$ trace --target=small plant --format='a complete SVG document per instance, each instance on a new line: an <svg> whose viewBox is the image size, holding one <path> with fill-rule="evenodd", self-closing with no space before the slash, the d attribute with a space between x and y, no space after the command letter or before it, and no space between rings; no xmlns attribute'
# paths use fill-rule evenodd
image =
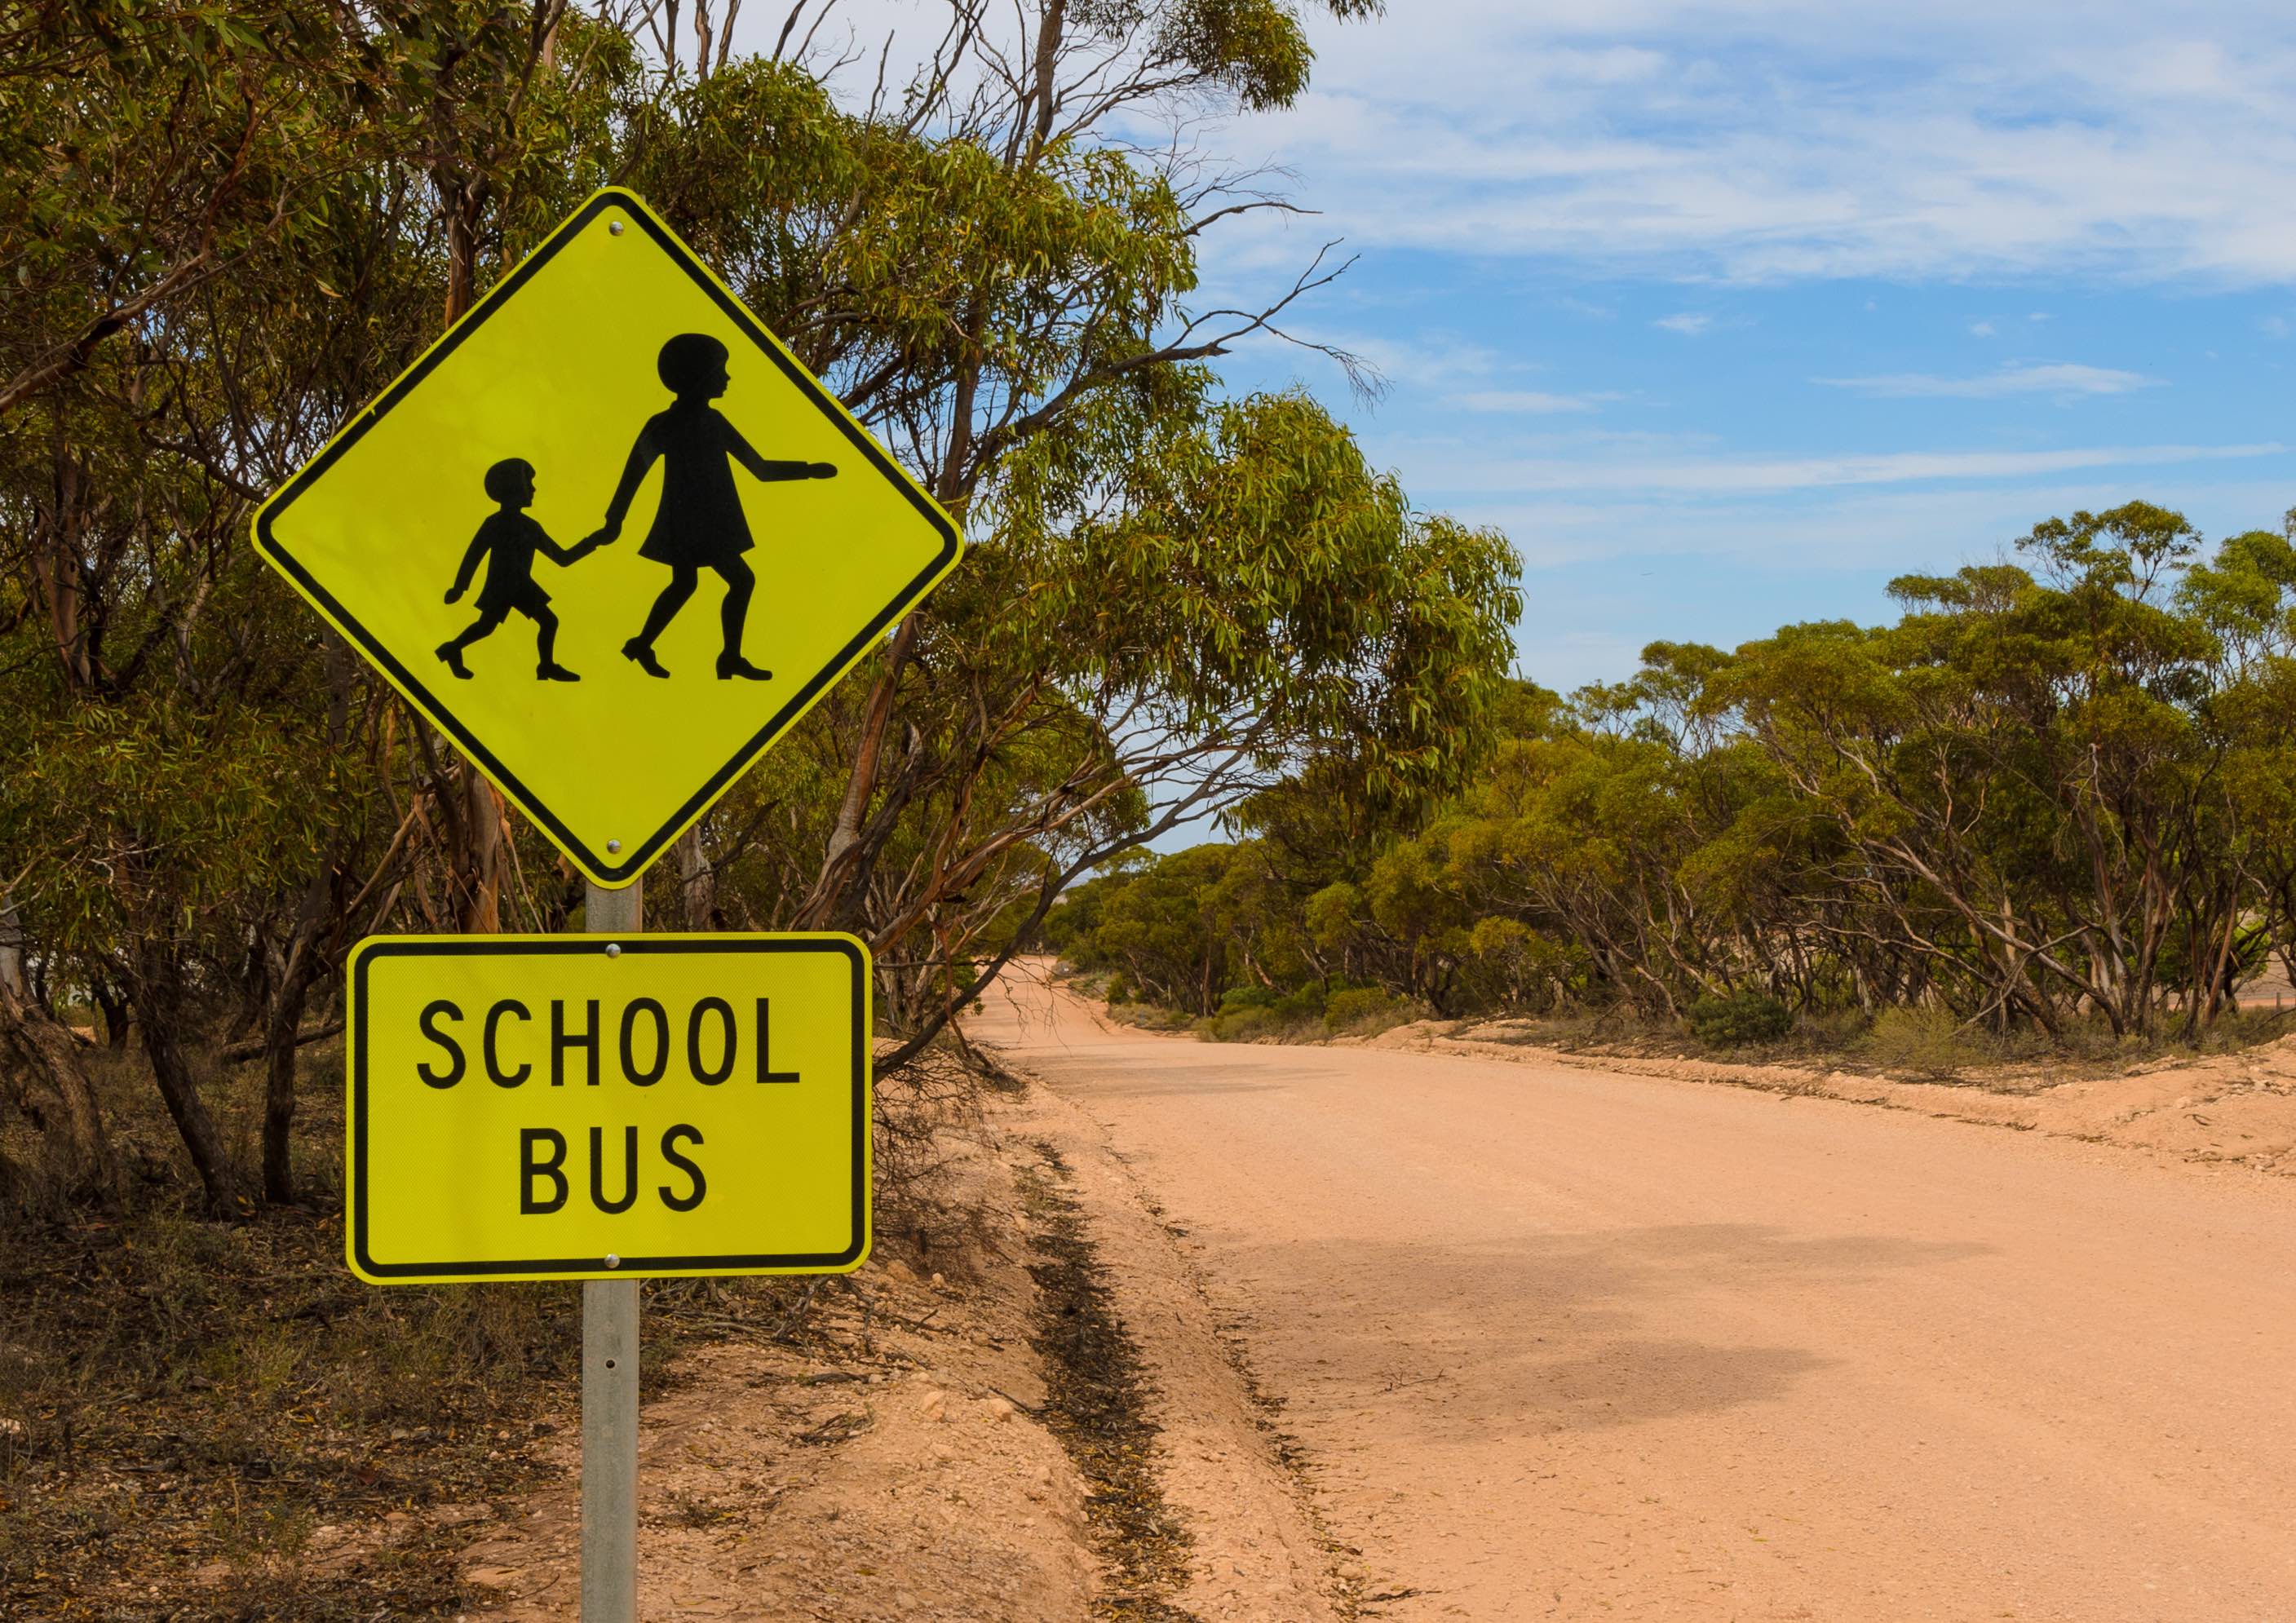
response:
<svg viewBox="0 0 2296 1623"><path fill-rule="evenodd" d="M1749 989L1726 997L1708 996L1696 1001L1687 1012L1686 1021L1693 1035L1701 1042L1715 1047L1732 1048L1781 1041L1793 1029L1793 1014L1781 1000Z"/></svg>
<svg viewBox="0 0 2296 1623"><path fill-rule="evenodd" d="M1224 1006L1221 1012L1197 1022L1195 1029L1201 1039L1217 1042L1242 1042L1279 1039L1283 1034L1282 1025L1265 1004L1248 1004L1239 1007Z"/></svg>
<svg viewBox="0 0 2296 1623"><path fill-rule="evenodd" d="M1864 1044L1866 1059L1892 1075L1927 1080L1956 1079L1967 1066L1983 1063L1987 1057L1980 1041L1960 1030L1960 1021L1948 1010L1926 1007L1890 1007L1879 1013Z"/></svg>
<svg viewBox="0 0 2296 1623"><path fill-rule="evenodd" d="M1324 1036L1325 988L1313 982L1287 993L1260 985L1233 988L1224 995L1219 1011L1195 1024L1198 1035L1206 1040L1219 1042L1307 1042Z"/></svg>
<svg viewBox="0 0 2296 1623"><path fill-rule="evenodd" d="M1255 984L1230 988L1223 993L1218 1013L1226 1014L1247 1009L1262 1009L1271 1007L1278 1001L1278 995L1273 988Z"/></svg>
<svg viewBox="0 0 2296 1623"><path fill-rule="evenodd" d="M1119 1005L1111 1004L1109 1008L1109 1018L1117 1023L1140 1029L1157 1032L1187 1031L1200 1023L1186 1012L1150 1003L1134 1002Z"/></svg>
<svg viewBox="0 0 2296 1623"><path fill-rule="evenodd" d="M1331 993L1324 1008L1324 1025L1334 1034L1373 1035L1414 1018L1415 1012L1412 1006L1379 987L1346 988Z"/></svg>
<svg viewBox="0 0 2296 1623"><path fill-rule="evenodd" d="M1135 1002L1135 995L1126 977L1121 971L1118 971L1108 981L1105 992L1105 1000L1110 1006Z"/></svg>

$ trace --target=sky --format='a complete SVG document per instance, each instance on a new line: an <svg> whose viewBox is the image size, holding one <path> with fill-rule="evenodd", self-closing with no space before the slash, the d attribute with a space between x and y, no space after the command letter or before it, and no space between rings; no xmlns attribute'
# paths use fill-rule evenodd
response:
<svg viewBox="0 0 2296 1623"><path fill-rule="evenodd" d="M1295 309L1291 332L1369 360L1385 386L1368 400L1324 357L1271 339L1224 363L1235 389L1305 386L1330 406L1422 508L1503 529L1525 561L1519 669L1555 688L1628 676L1653 639L1735 645L1798 619L1890 618L1890 578L2000 558L2040 520L2141 498L2181 510L2208 538L2277 525L2296 499L2296 430L2284 406L2296 332L2296 12L2266 4L1903 0L1390 0L1383 20L1311 25L1317 59L1310 91L1291 110L1192 124L1205 152L1312 214L1252 214L1205 234L1203 305L1244 304L1279 294L1328 242L1352 267ZM925 45L945 0L841 0L829 35ZM785 8L743 15L746 45L760 48Z"/></svg>
<svg viewBox="0 0 2296 1623"><path fill-rule="evenodd" d="M1715 4L1393 0L1385 21L1316 26L1316 76L1301 104L1201 132L1238 166L1280 165L1276 185L1313 217L1257 216L1209 242L1205 297L1226 303L1283 287L1327 240L1357 262L1299 312L1295 332L1364 356L1384 375L1382 398L1357 398L1339 367L1294 346L1259 342L1226 365L1237 389L1306 385L1353 425L1374 463L1398 473L1416 505L1504 529L1525 560L1520 670L1557 688L1631 675L1641 646L1659 638L1734 645L1796 619L1890 618L1890 578L1998 558L2039 520L2140 497L2181 510L2210 538L2278 524L2296 498L2296 432L2283 404L2296 343L2296 13L2256 5Z"/></svg>

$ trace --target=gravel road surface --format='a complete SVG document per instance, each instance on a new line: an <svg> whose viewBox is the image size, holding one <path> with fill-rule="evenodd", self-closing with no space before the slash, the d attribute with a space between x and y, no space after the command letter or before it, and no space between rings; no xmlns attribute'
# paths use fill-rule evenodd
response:
<svg viewBox="0 0 2296 1623"><path fill-rule="evenodd" d="M1192 1247L1217 1305L1241 1321L1250 1357L1309 1457L1330 1530L1361 1551L1384 1619L2296 1619L2296 1192L2287 1179L1854 1104L1553 1065L1340 1047L1219 1045L1114 1028L1037 978L1007 977L971 1030L1097 1119Z"/></svg>

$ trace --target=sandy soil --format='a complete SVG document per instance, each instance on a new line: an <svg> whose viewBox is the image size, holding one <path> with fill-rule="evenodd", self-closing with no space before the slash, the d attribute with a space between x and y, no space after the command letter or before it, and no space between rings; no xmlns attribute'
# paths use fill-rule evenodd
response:
<svg viewBox="0 0 2296 1623"><path fill-rule="evenodd" d="M1152 1197L1089 1116L1047 1088L1033 1087L1023 1100L998 1113L1000 1124L1014 1137L1051 1148L1070 1171L1070 1188L1085 1207L1118 1308L1154 1380L1149 1416L1160 1429L1157 1472L1164 1494L1192 1538L1189 1581L1176 1603L1204 1623L1330 1623L1335 1614L1323 1592L1335 1579L1341 1594L1360 1572L1341 1550L1326 1552L1303 1504L1302 1483L1280 1463L1269 1416L1255 1400L1183 1235L1174 1234Z"/></svg>
<svg viewBox="0 0 2296 1623"><path fill-rule="evenodd" d="M1690 1060L1571 1054L1529 1045L1531 1027L1507 1021L1476 1026L1427 1021L1365 1040L1342 1039L1338 1045L1570 1067L1603 1074L1658 1077L1857 1102L1981 1124L2145 1148L2198 1161L2234 1161L2296 1176L2296 1036L2237 1053L2195 1061L2166 1062L2120 1076L2055 1082L2044 1076L2004 1075L1956 1083L1910 1082L1798 1067L1728 1064Z"/></svg>
<svg viewBox="0 0 2296 1623"><path fill-rule="evenodd" d="M674 1389L641 1413L640 1617L645 1619L726 1619L883 1623L922 1618L1069 1623L1085 1616L1098 1578L1085 1533L1084 1490L1060 1443L1029 1414L1046 1396L1028 1325L1031 1295L1019 1215L1000 1157L982 1154L969 1169L967 1192L1002 1234L964 1275L922 1279L900 1260L873 1262L857 1279L871 1308L865 1326L852 1294L831 1281L821 1334L795 1348L760 1340L719 1341L679 1357ZM559 1436L568 1478L505 1523L490 1518L467 1555L469 1578L503 1599L497 1616L512 1623L560 1623L578 1612L578 1422L570 1414Z"/></svg>
<svg viewBox="0 0 2296 1623"><path fill-rule="evenodd" d="M1160 1206L1311 1461L1330 1531L1369 1568L1365 1613L1396 1618L2283 1619L2296 1616L2296 1193L2252 1163L2278 1162L2279 1054L2219 1062L2200 1081L2128 1079L1997 1105L1967 1089L1883 1094L1882 1102L1979 1117L2012 1102L2036 1112L2021 1134L1820 1095L1873 1086L1846 1078L1775 1093L1472 1045L1431 1053L1424 1032L1386 1047L1210 1045L1111 1029L1066 996L1026 982L993 995L972 1033L1037 1076L1103 1134L1106 1146Z"/></svg>
<svg viewBox="0 0 2296 1623"><path fill-rule="evenodd" d="M949 1199L972 1210L984 1244L930 1278L884 1251L857 1277L860 1296L828 1283L819 1333L796 1348L756 1340L721 1341L680 1357L674 1391L644 1407L641 1424L641 1619L730 1619L758 1623L1083 1623L1111 1583L1085 1514L1087 1485L1047 1424L1046 1368L1031 1344L1037 1295L1018 1176L1044 1175L1056 1156L1062 1189L1080 1206L1118 1311L1152 1376L1152 1472L1189 1539L1187 1584L1173 1598L1205 1622L1329 1623L1326 1555L1243 1377L1230 1357L1188 1258L1088 1119L1042 1088L999 1102L950 1172ZM486 1504L434 1509L428 1521L470 1527L467 1578L496 1598L505 1623L565 1623L578 1614L578 1420L568 1414L557 1438L568 1478L504 1518ZM352 1559L416 1525L401 1517L352 1541L316 1540L316 1559Z"/></svg>

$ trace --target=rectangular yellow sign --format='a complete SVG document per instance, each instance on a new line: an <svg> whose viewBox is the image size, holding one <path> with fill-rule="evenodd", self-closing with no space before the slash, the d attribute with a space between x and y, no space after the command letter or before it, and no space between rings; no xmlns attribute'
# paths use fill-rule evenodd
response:
<svg viewBox="0 0 2296 1623"><path fill-rule="evenodd" d="M870 1247L870 977L867 948L849 935L378 937L362 942L350 959L347 1257L355 1274L375 1283L850 1272Z"/></svg>

